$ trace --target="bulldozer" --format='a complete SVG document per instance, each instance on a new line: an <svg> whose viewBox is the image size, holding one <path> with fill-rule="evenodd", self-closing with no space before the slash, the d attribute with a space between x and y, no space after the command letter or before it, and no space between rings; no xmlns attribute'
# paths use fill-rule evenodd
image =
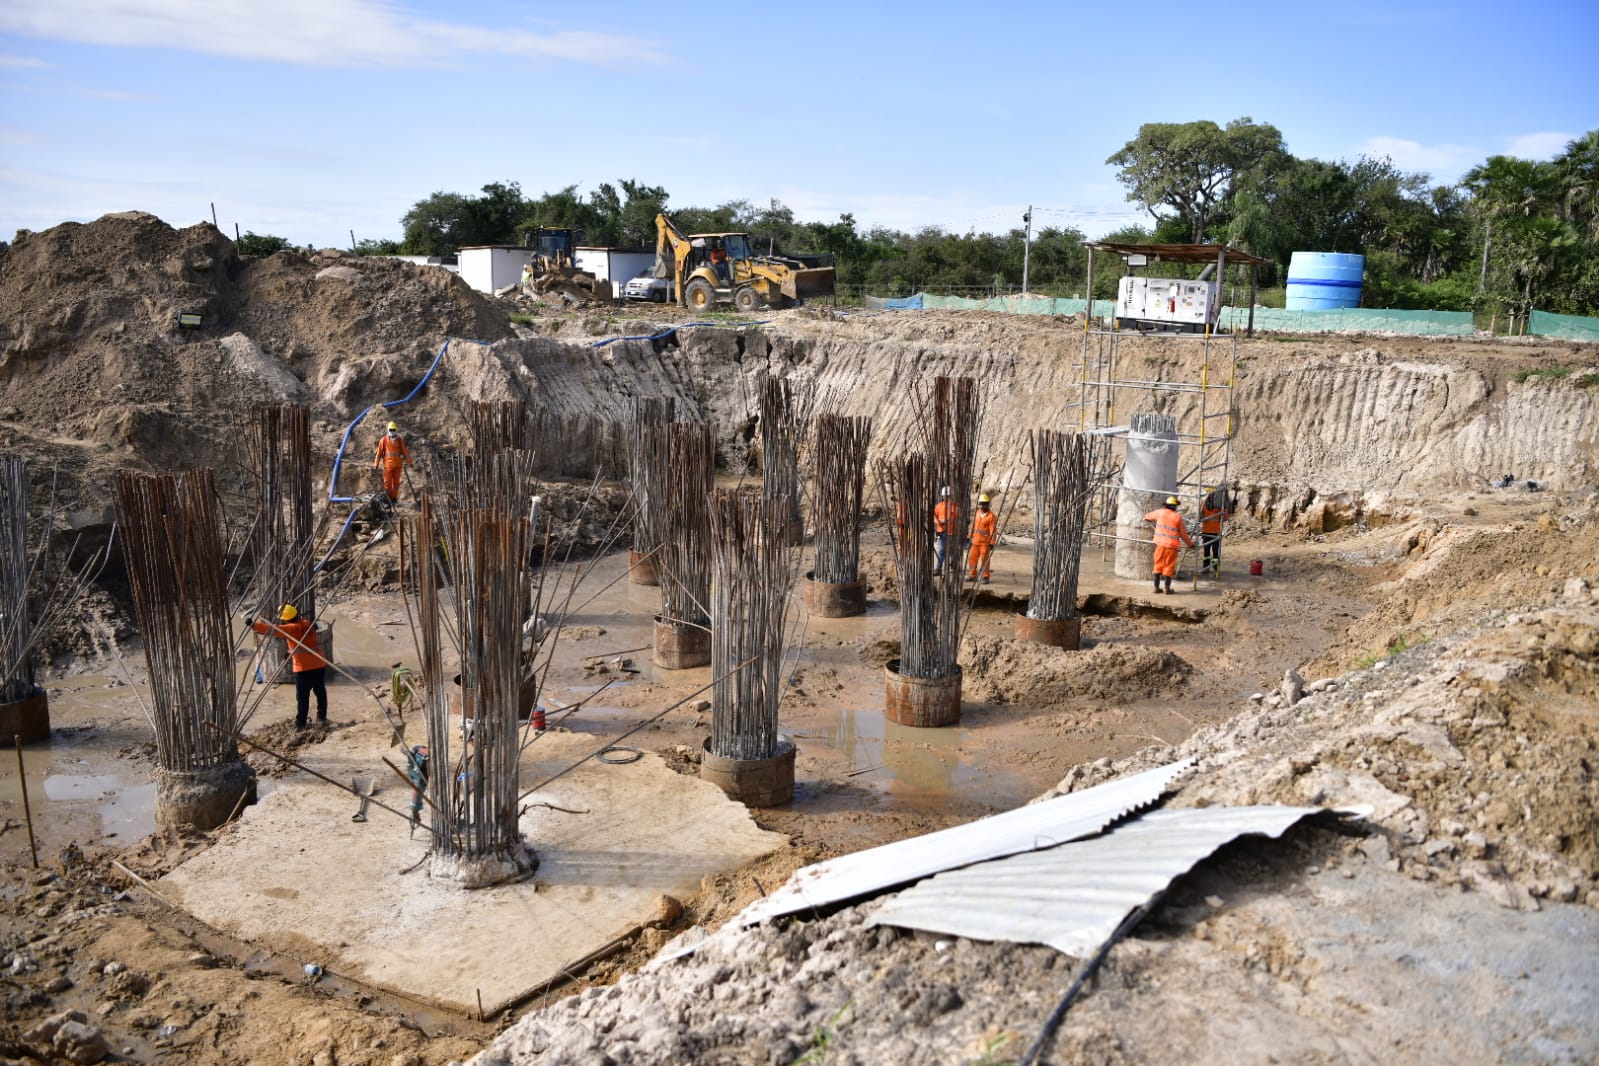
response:
<svg viewBox="0 0 1599 1066"><path fill-rule="evenodd" d="M670 279L673 300L692 311L705 311L729 304L740 312L753 312L763 307L780 308L797 305L809 298L834 295L836 273L831 256L761 256L752 253L749 232L735 232L684 235L665 214L658 214L655 277Z"/></svg>
<svg viewBox="0 0 1599 1066"><path fill-rule="evenodd" d="M535 254L531 264L532 272L531 288L536 295L559 295L577 303L609 298L608 285L598 281L594 275L575 266L575 236L573 230L540 228L537 232Z"/></svg>

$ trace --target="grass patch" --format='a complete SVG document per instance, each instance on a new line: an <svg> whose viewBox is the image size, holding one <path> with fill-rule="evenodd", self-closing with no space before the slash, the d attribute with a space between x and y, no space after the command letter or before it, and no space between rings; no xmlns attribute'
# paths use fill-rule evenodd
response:
<svg viewBox="0 0 1599 1066"><path fill-rule="evenodd" d="M1573 385L1580 388L1590 388L1599 387L1599 371L1588 371L1579 375L1573 379Z"/></svg>
<svg viewBox="0 0 1599 1066"><path fill-rule="evenodd" d="M806 1064L813 1066L824 1062L829 1049L837 1038L836 1026L840 1019L853 1005L853 1000L848 1000L810 1037L809 1050L790 1065L799 1066Z"/></svg>
<svg viewBox="0 0 1599 1066"><path fill-rule="evenodd" d="M1515 374L1514 379L1517 383L1525 383L1529 381L1555 381L1563 379L1572 375L1576 368L1568 365L1556 365L1556 366L1522 369Z"/></svg>
<svg viewBox="0 0 1599 1066"><path fill-rule="evenodd" d="M510 313L509 317L511 322L521 325L530 326L534 324L535 320L535 316L528 312L519 311L515 311Z"/></svg>
<svg viewBox="0 0 1599 1066"><path fill-rule="evenodd" d="M1355 666L1359 669L1368 669L1379 662L1394 658L1404 652L1421 646L1430 640L1430 635L1422 633L1409 634L1401 632L1389 640L1384 650L1379 653L1371 653L1355 659Z"/></svg>

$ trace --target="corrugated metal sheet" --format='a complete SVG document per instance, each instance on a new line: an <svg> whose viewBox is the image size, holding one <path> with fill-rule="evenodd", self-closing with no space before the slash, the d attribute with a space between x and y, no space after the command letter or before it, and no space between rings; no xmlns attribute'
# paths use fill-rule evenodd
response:
<svg viewBox="0 0 1599 1066"><path fill-rule="evenodd" d="M1254 834L1276 837L1304 818L1322 812L1316 808L1262 806L1258 807L1216 807L1153 811L1103 836L942 873L906 889L881 904L869 917L867 925L892 925L983 940L1045 944L1073 957L1086 957L1098 949L1128 915L1216 850L1238 837Z"/></svg>
<svg viewBox="0 0 1599 1066"><path fill-rule="evenodd" d="M984 861L1055 846L1100 832L1106 825L1157 800L1174 778L1194 765L1191 760L1182 760L1159 768L959 826L817 863L797 871L783 887L746 908L734 921L743 926L876 893L935 874Z"/></svg>

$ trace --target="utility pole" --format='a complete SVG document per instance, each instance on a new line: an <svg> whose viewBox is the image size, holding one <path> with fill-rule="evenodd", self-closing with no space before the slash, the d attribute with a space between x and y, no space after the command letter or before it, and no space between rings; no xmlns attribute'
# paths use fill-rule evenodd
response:
<svg viewBox="0 0 1599 1066"><path fill-rule="evenodd" d="M1022 284L1022 292L1025 296L1028 291L1029 263L1030 258L1031 220L1032 209L1030 204L1023 216L1025 226L1024 245L1024 264Z"/></svg>

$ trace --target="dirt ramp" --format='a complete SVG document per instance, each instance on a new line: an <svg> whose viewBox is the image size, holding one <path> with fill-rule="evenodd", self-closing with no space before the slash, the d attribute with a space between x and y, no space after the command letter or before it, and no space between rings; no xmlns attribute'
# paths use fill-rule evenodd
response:
<svg viewBox="0 0 1599 1066"><path fill-rule="evenodd" d="M1071 699L1105 701L1144 699L1169 690L1189 675L1192 666L1170 651L1145 645L1101 644L1073 652L1010 638L971 634L962 641L959 658L964 671L963 694L966 699L1044 707Z"/></svg>

